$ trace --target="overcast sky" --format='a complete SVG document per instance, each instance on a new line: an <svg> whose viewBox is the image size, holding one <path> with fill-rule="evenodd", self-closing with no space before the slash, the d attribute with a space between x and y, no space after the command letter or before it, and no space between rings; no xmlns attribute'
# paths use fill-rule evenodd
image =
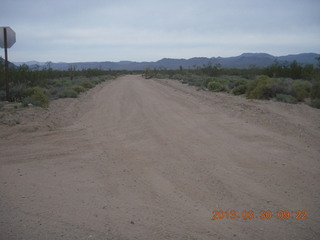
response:
<svg viewBox="0 0 320 240"><path fill-rule="evenodd" d="M27 61L31 60L60 62L97 61L118 61L122 60L143 61L155 61L162 58L221 57L235 56L245 52L265 52L276 56L308 52L320 53L320 0L168 0L0 0L0 26L9 26L16 32L17 42L9 51L9 61ZM0 56L4 55L2 48Z"/></svg>

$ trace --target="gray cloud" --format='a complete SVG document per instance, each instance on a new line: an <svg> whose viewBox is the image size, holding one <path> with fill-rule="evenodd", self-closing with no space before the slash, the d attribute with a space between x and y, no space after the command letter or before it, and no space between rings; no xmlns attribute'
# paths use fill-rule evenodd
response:
<svg viewBox="0 0 320 240"><path fill-rule="evenodd" d="M320 45L318 40L320 36L320 1L314 0L228 0L221 1L197 0L174 0L152 1L140 0L134 1L126 0L114 1L92 0L65 1L59 0L54 1L42 0L4 0L2 4L5 12L0 17L1 24L10 26L17 32L17 42L10 51L11 59L18 61L31 60L48 61L74 61L135 60L139 61L148 60L157 60L164 57L187 58L197 56L230 56L239 54L243 52L266 52L277 55L305 52L320 52Z"/></svg>

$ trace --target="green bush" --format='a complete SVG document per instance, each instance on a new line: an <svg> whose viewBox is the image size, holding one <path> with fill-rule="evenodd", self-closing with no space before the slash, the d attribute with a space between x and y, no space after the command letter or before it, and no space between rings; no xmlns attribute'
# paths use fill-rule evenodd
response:
<svg viewBox="0 0 320 240"><path fill-rule="evenodd" d="M296 98L290 95L284 94L277 94L276 96L276 100L282 102L295 104L299 101Z"/></svg>
<svg viewBox="0 0 320 240"><path fill-rule="evenodd" d="M210 78L207 78L205 81L205 86L208 88L209 83L212 82L221 83L219 84L223 85L227 86L228 85L228 81L225 79L218 78L214 77Z"/></svg>
<svg viewBox="0 0 320 240"><path fill-rule="evenodd" d="M64 89L63 91L59 93L59 97L62 98L76 98L78 97L78 93L74 90L69 88L68 89Z"/></svg>
<svg viewBox="0 0 320 240"><path fill-rule="evenodd" d="M106 77L97 77L93 79L94 86L95 85L99 84L105 81L106 79Z"/></svg>
<svg viewBox="0 0 320 240"><path fill-rule="evenodd" d="M64 87L70 87L72 85L72 81L69 79L61 79L60 82L63 88Z"/></svg>
<svg viewBox="0 0 320 240"><path fill-rule="evenodd" d="M79 94L80 93L85 91L85 88L84 87L79 85L76 85L72 87L72 91L73 90Z"/></svg>
<svg viewBox="0 0 320 240"><path fill-rule="evenodd" d="M320 82L319 82L317 83L316 83L312 86L310 94L311 99L320 99Z"/></svg>
<svg viewBox="0 0 320 240"><path fill-rule="evenodd" d="M246 93L246 97L250 99L269 99L275 97L276 91L274 85L275 87L276 80L263 75L258 77L257 78L249 83Z"/></svg>
<svg viewBox="0 0 320 240"><path fill-rule="evenodd" d="M23 84L18 84L10 88L9 94L11 99L13 99L15 101L21 101L28 96L28 94L26 86Z"/></svg>
<svg viewBox="0 0 320 240"><path fill-rule="evenodd" d="M26 106L31 103L33 105L43 107L48 107L49 103L49 99L47 95L48 95L47 90L42 88L36 87L32 88L27 89L27 91L29 96L23 99L22 104L23 102L23 106Z"/></svg>
<svg viewBox="0 0 320 240"><path fill-rule="evenodd" d="M181 80L183 79L183 75L179 74L173 74L169 77L172 79ZM147 79L147 76L146 77Z"/></svg>
<svg viewBox="0 0 320 240"><path fill-rule="evenodd" d="M228 89L228 82L227 80L213 77L214 78L207 78L204 83L207 88L211 91L218 92L223 91L227 91Z"/></svg>
<svg viewBox="0 0 320 240"><path fill-rule="evenodd" d="M218 82L209 82L208 85L208 89L211 91L217 92L226 91L226 87L222 84Z"/></svg>
<svg viewBox="0 0 320 240"><path fill-rule="evenodd" d="M82 82L81 85L83 87L89 89L94 87L94 86L90 81L86 80Z"/></svg>
<svg viewBox="0 0 320 240"><path fill-rule="evenodd" d="M311 106L315 108L320 109L320 98L316 98L318 99L313 99L311 102Z"/></svg>
<svg viewBox="0 0 320 240"><path fill-rule="evenodd" d="M229 88L232 89L236 88L236 87L244 85L245 86L249 85L248 84L248 80L247 79L243 79L242 78L238 79L231 79L229 82Z"/></svg>
<svg viewBox="0 0 320 240"><path fill-rule="evenodd" d="M300 101L305 101L303 100L310 97L311 85L309 82L303 81L295 81L292 86L292 95L298 99Z"/></svg>
<svg viewBox="0 0 320 240"><path fill-rule="evenodd" d="M233 88L232 92L234 95L238 95L245 94L247 89L247 85L240 85L238 86L234 88Z"/></svg>
<svg viewBox="0 0 320 240"><path fill-rule="evenodd" d="M277 78L274 84L274 89L276 93L276 94L280 94L291 95L292 93L292 86L294 81L292 79L286 78Z"/></svg>

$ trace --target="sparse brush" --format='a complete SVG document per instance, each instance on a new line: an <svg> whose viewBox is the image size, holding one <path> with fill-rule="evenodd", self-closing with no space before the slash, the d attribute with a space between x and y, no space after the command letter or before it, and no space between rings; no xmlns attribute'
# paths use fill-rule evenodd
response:
<svg viewBox="0 0 320 240"><path fill-rule="evenodd" d="M28 106L28 104L31 104L36 106L45 107L43 108L48 107L49 103L48 93L46 89L41 88L37 87L33 87L35 88L31 88L27 89L28 93L29 96L23 99L22 104L23 102L23 106Z"/></svg>
<svg viewBox="0 0 320 240"><path fill-rule="evenodd" d="M86 80L82 82L81 85L83 87L89 89L95 86L90 82L91 81Z"/></svg>
<svg viewBox="0 0 320 240"><path fill-rule="evenodd" d="M305 101L303 100L310 97L311 85L309 82L305 81L295 81L295 82L292 86L292 95L298 99L300 101Z"/></svg>
<svg viewBox="0 0 320 240"><path fill-rule="evenodd" d="M59 97L62 98L76 98L78 97L78 93L74 90L69 88L67 89L66 89L59 93Z"/></svg>
<svg viewBox="0 0 320 240"><path fill-rule="evenodd" d="M245 94L247 89L247 85L240 85L238 86L234 88L233 88L232 92L234 95L238 95Z"/></svg>
<svg viewBox="0 0 320 240"><path fill-rule="evenodd" d="M73 90L79 94L80 93L85 91L85 88L83 86L77 85L75 86L73 86L72 89Z"/></svg>
<svg viewBox="0 0 320 240"><path fill-rule="evenodd" d="M311 102L311 106L315 108L320 109L320 98L318 99L313 99Z"/></svg>
<svg viewBox="0 0 320 240"><path fill-rule="evenodd" d="M206 87L211 91L218 92L223 91L227 91L228 89L228 82L227 80L213 77L214 78L210 78L206 79L205 84L207 84Z"/></svg>
<svg viewBox="0 0 320 240"><path fill-rule="evenodd" d="M276 80L263 75L258 77L257 78L249 83L248 88L246 92L246 97L250 99L269 99L275 97L276 92L275 87Z"/></svg>
<svg viewBox="0 0 320 240"><path fill-rule="evenodd" d="M276 100L282 102L294 104L298 103L298 100L294 97L290 95L284 94L277 94L276 96Z"/></svg>
<svg viewBox="0 0 320 240"><path fill-rule="evenodd" d="M311 89L310 95L311 99L320 99L320 82L318 82L314 84Z"/></svg>
<svg viewBox="0 0 320 240"><path fill-rule="evenodd" d="M211 91L217 92L226 91L226 87L222 84L218 82L209 82L208 85L208 89Z"/></svg>

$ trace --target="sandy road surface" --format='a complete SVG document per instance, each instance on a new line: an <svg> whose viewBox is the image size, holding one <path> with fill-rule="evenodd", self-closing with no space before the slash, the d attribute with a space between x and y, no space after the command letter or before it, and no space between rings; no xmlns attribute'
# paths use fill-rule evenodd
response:
<svg viewBox="0 0 320 240"><path fill-rule="evenodd" d="M34 122L15 127L1 126L0 153L0 239L208 239L320 239L320 146L320 111L304 105L295 105L249 100L239 97L200 91L171 80L147 80L137 76L125 76L111 82L102 84L77 100L61 100L54 102L41 123ZM260 211L269 210L275 213L271 219L225 219L211 220L213 210L235 210L240 217L243 210L255 212L256 216L260 216ZM297 219L279 220L276 215L279 210L297 211L306 209L308 219ZM37 128L36 124L49 125L48 129Z"/></svg>

